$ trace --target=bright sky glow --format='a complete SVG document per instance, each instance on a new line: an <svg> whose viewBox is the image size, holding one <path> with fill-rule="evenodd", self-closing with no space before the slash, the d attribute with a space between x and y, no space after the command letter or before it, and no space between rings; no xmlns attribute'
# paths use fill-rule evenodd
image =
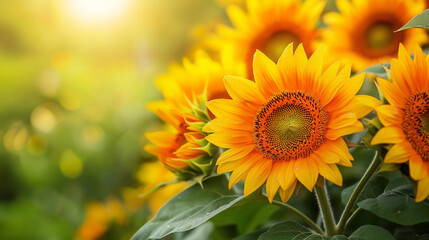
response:
<svg viewBox="0 0 429 240"><path fill-rule="evenodd" d="M66 3L66 10L73 19L73 20L88 24L101 24L110 22L116 20L124 15L129 6L129 0L68 0Z"/></svg>

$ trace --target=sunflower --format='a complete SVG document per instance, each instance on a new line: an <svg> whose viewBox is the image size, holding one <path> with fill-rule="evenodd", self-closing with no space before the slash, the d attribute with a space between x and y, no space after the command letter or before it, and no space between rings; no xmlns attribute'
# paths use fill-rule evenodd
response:
<svg viewBox="0 0 429 240"><path fill-rule="evenodd" d="M170 69L169 73L162 76L157 79L157 83L163 94L165 99L153 102L148 104L148 108L155 113L165 122L170 126L170 130L146 133L146 137L154 144L144 146L146 151L158 157L161 162L170 170L175 173L179 174L181 178L186 179L190 178L196 174L201 170L204 174L208 174L210 166L215 161L209 160L210 150L209 143L205 140L205 136L201 129L202 125L210 119L210 113L207 113L205 106L205 99L223 98L229 97L222 82L223 77L226 72L233 73L232 65L226 66L211 59L207 54L199 50L196 54L194 64L188 59L183 59L183 67L174 64ZM199 159L199 163L195 165L195 159ZM196 97L200 95L204 96L202 98Z"/></svg>
<svg viewBox="0 0 429 240"><path fill-rule="evenodd" d="M355 71L360 71L369 66L389 61L393 57L397 57L398 47L400 42L407 46L411 46L416 43L420 44L425 42L427 37L422 29L411 29L394 33L394 31L406 24L411 18L420 13L425 9L423 1L407 0L337 0L336 3L340 13L334 12L328 13L324 16L324 20L328 26L323 34L324 40L328 46L331 53L338 58L345 58L352 63Z"/></svg>
<svg viewBox="0 0 429 240"><path fill-rule="evenodd" d="M392 82L379 78L377 80L381 90L388 101L390 105L383 105L376 108L376 111L380 120L384 126L374 137L371 144L394 144L390 149L384 159L384 163L404 163L408 161L410 170L411 177L418 182L417 187L416 201L421 201L429 197L429 73L428 69L429 63L429 59L418 46L415 47L414 54L414 60L412 60L404 46L400 44L398 59L392 59L391 66Z"/></svg>
<svg viewBox="0 0 429 240"><path fill-rule="evenodd" d="M204 130L212 133L205 138L221 148L229 148L218 159L218 173L232 172L229 183L229 188L245 178L244 195L250 194L266 182L266 189L269 200L272 200L278 189L282 200L286 202L290 197L297 183L302 183L308 190L312 191L319 174L337 185L342 185L342 176L336 164L350 166L353 159L342 136L364 130L363 125L357 120L371 111L372 106L380 104L378 100L369 96L355 95L365 79L363 74L350 78L351 64L341 67L339 62L324 67L325 54L322 49L318 50L308 59L301 43L293 54L293 44L289 44L276 64L258 50L255 55L253 64L255 81L233 76L226 76L224 82L226 88L232 99L219 99L210 101L206 104L216 117L205 126Z"/></svg>
<svg viewBox="0 0 429 240"><path fill-rule="evenodd" d="M236 65L243 69L247 77L253 77L252 68L253 55L257 49L263 52L275 62L289 43L294 42L295 44L302 43L307 51L308 54L312 54L315 49L320 33L316 26L325 5L325 1L321 0L308 0L304 1L298 0L247 0L247 12L236 6L233 5L227 8L229 17L235 28L231 28L223 25L219 26L218 31L219 36L214 44L218 46L228 59L234 59Z"/></svg>

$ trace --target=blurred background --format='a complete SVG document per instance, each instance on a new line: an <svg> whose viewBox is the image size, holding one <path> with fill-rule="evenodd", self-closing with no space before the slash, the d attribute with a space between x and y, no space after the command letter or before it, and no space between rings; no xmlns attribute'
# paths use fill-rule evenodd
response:
<svg viewBox="0 0 429 240"><path fill-rule="evenodd" d="M124 187L138 188L147 174L139 167L142 163L155 160L141 149L146 142L143 132L160 129L158 118L145 108L146 102L162 98L153 82L156 75L166 72L171 62L181 62L182 57L193 51L195 45L210 25L227 19L221 1L207 0L43 0L1 0L0 5L0 239L6 240L19 239L91 239L91 234L103 239L128 239L151 216L150 209L137 216L135 221L125 219L127 214L123 203ZM94 223L80 234L76 233L90 215L94 219L117 218L117 223L124 225L116 232L100 223Z"/></svg>

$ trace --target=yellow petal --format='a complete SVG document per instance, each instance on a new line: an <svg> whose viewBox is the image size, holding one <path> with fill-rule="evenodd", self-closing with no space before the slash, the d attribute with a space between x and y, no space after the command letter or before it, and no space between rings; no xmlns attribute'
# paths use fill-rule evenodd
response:
<svg viewBox="0 0 429 240"><path fill-rule="evenodd" d="M335 140L343 136L345 136L353 133L360 132L364 130L364 128L361 122L357 121L352 124L348 126L343 127L338 129L328 129L325 135L326 138L331 140Z"/></svg>
<svg viewBox="0 0 429 240"><path fill-rule="evenodd" d="M265 96L271 97L271 96L280 92L278 85L277 87L277 82L281 82L281 77L279 72L275 63L271 61L268 57L258 50L256 50L253 63L253 69L255 81L259 89L263 92Z"/></svg>
<svg viewBox="0 0 429 240"><path fill-rule="evenodd" d="M280 168L279 165L283 163L279 162L276 162L278 163L273 163L273 165L271 171L271 172L267 180L266 186L266 190L269 202L272 203L272 201L279 187L278 176Z"/></svg>
<svg viewBox="0 0 429 240"><path fill-rule="evenodd" d="M325 106L325 109L329 112L333 112L338 110L342 108L348 104L356 94L358 92L362 85L365 78L365 74L360 74L351 78L345 83L341 86L334 98L330 101L328 105Z"/></svg>
<svg viewBox="0 0 429 240"><path fill-rule="evenodd" d="M229 99L215 99L206 103L207 108L217 117L221 117L226 116L228 117L232 115L238 115L241 117L245 117L245 119L249 118L253 119L254 116L257 110L258 109L254 109L250 108L246 105L240 102Z"/></svg>
<svg viewBox="0 0 429 240"><path fill-rule="evenodd" d="M227 8L228 15L232 23L238 28L247 28L248 24L249 20L248 22L247 16L244 11L240 8L234 5L232 5Z"/></svg>
<svg viewBox="0 0 429 240"><path fill-rule="evenodd" d="M295 181L296 181L296 178L294 173L294 169L295 161L285 161L280 164L279 163L279 168L278 181L280 185L283 189L285 189L289 188L291 184Z"/></svg>
<svg viewBox="0 0 429 240"><path fill-rule="evenodd" d="M402 143L393 145L391 149L389 150L384 159L384 162L387 163L402 163L407 162L411 155L411 151L414 149L407 148L407 147L405 143L407 142L405 141Z"/></svg>
<svg viewBox="0 0 429 240"><path fill-rule="evenodd" d="M231 136L230 133L220 132L216 132L207 136L206 139L208 141L219 147L226 148L231 148L239 146L252 145L253 145L253 137L251 133L249 132L242 131L241 133L236 136Z"/></svg>
<svg viewBox="0 0 429 240"><path fill-rule="evenodd" d="M384 96L388 101L391 104L401 108L405 105L406 97L409 97L407 96L403 96L402 92L397 89L390 81L381 78L377 78L377 82Z"/></svg>
<svg viewBox="0 0 429 240"><path fill-rule="evenodd" d="M315 163L311 156L311 155L307 158L299 159L295 160L295 165L294 172L297 179L310 191L312 191L317 180L319 172L318 173L318 168L317 163Z"/></svg>
<svg viewBox="0 0 429 240"><path fill-rule="evenodd" d="M271 171L272 165L272 160L270 159L263 159L258 162L252 167L247 175L245 183L244 191L244 195L247 196L253 192L261 186L267 179Z"/></svg>
<svg viewBox="0 0 429 240"><path fill-rule="evenodd" d="M384 144L395 143L399 143L405 140L405 136L401 128L390 126L389 127L385 127L381 128L373 138L371 142L371 145Z"/></svg>
<svg viewBox="0 0 429 240"><path fill-rule="evenodd" d="M229 188L230 188L240 181L246 178L247 175L250 170L256 163L262 159L262 156L258 154L252 154L247 157L245 161L241 161L241 163L237 166L235 168L232 173L230 177L229 184Z"/></svg>
<svg viewBox="0 0 429 240"><path fill-rule="evenodd" d="M230 149L221 154L217 161L217 164L226 163L224 162L234 161L242 158L246 156L254 149L254 145L248 145L244 146L233 148Z"/></svg>
<svg viewBox="0 0 429 240"><path fill-rule="evenodd" d="M285 190L284 191L281 187L279 190L279 194L283 202L287 202L289 200L293 193L295 189L297 181L295 180L291 185L290 187Z"/></svg>
<svg viewBox="0 0 429 240"><path fill-rule="evenodd" d="M414 154L412 154L409 160L410 176L415 180L420 180L428 177L427 175L426 168L425 164L420 156L416 153Z"/></svg>
<svg viewBox="0 0 429 240"><path fill-rule="evenodd" d="M429 196L429 178L427 177L419 181L418 182L417 187L417 191L415 200L416 202L420 202L428 198Z"/></svg>
<svg viewBox="0 0 429 240"><path fill-rule="evenodd" d="M160 147L167 148L173 147L177 137L177 134L171 132L163 131L159 131L157 132L149 132L145 133L145 135L149 141L156 145Z"/></svg>
<svg viewBox="0 0 429 240"><path fill-rule="evenodd" d="M321 175L328 180L339 186L342 186L342 183L343 179L341 174L336 164L327 164L322 161L324 160L320 160L316 163L318 163L318 166L320 175Z"/></svg>
<svg viewBox="0 0 429 240"><path fill-rule="evenodd" d="M225 87L227 91L231 98L237 101L248 102L256 103L261 105L265 103L265 98L261 94L258 89L255 83L250 80L243 78L234 76L226 75L224 81Z"/></svg>
<svg viewBox="0 0 429 240"><path fill-rule="evenodd" d="M381 103L378 99L377 99L373 97L365 95L355 95L349 103L339 110L335 112L335 114L354 113L355 113L358 119L364 117L376 107L382 104Z"/></svg>
<svg viewBox="0 0 429 240"><path fill-rule="evenodd" d="M352 125L356 123L357 121L356 114L352 112L348 112L341 115L337 115L333 116L331 120L329 121L328 128L333 129L339 129L347 127Z"/></svg>
<svg viewBox="0 0 429 240"><path fill-rule="evenodd" d="M384 105L377 107L376 110L378 116L382 124L385 126L399 125L403 116L403 111L400 109L394 106L390 105Z"/></svg>

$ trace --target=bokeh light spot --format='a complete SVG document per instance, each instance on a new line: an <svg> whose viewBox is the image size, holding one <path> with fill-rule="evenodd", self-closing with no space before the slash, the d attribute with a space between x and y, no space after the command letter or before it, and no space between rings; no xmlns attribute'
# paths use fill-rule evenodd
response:
<svg viewBox="0 0 429 240"><path fill-rule="evenodd" d="M77 110L81 107L82 104L80 96L74 92L69 90L65 90L60 94L59 101L60 103L65 109L70 111Z"/></svg>
<svg viewBox="0 0 429 240"><path fill-rule="evenodd" d="M100 126L96 125L90 125L92 126L87 126L83 129L82 134L84 141L88 144L95 144L101 140L104 136L104 132L102 128Z"/></svg>
<svg viewBox="0 0 429 240"><path fill-rule="evenodd" d="M4 144L7 149L11 151L18 151L23 149L27 140L28 136L28 132L26 128L20 123L15 123L17 124L13 124L5 134L3 138Z"/></svg>
<svg viewBox="0 0 429 240"><path fill-rule="evenodd" d="M68 0L66 3L66 9L70 16L75 20L88 24L96 24L110 22L117 19L124 14L125 10L129 7L129 0Z"/></svg>
<svg viewBox="0 0 429 240"><path fill-rule="evenodd" d="M57 122L57 119L55 115L50 109L45 106L41 105L36 108L32 113L31 118L31 123L35 128L44 133L48 133L52 131L52 129L56 126Z"/></svg>
<svg viewBox="0 0 429 240"><path fill-rule="evenodd" d="M69 178L76 178L81 175L82 169L82 161L74 152L70 150L65 150L67 151L64 151L60 158L60 168L63 175Z"/></svg>
<svg viewBox="0 0 429 240"><path fill-rule="evenodd" d="M38 134L33 134L29 139L27 143L27 146L28 152L34 155L42 155L46 152L48 144L47 140L42 136Z"/></svg>

